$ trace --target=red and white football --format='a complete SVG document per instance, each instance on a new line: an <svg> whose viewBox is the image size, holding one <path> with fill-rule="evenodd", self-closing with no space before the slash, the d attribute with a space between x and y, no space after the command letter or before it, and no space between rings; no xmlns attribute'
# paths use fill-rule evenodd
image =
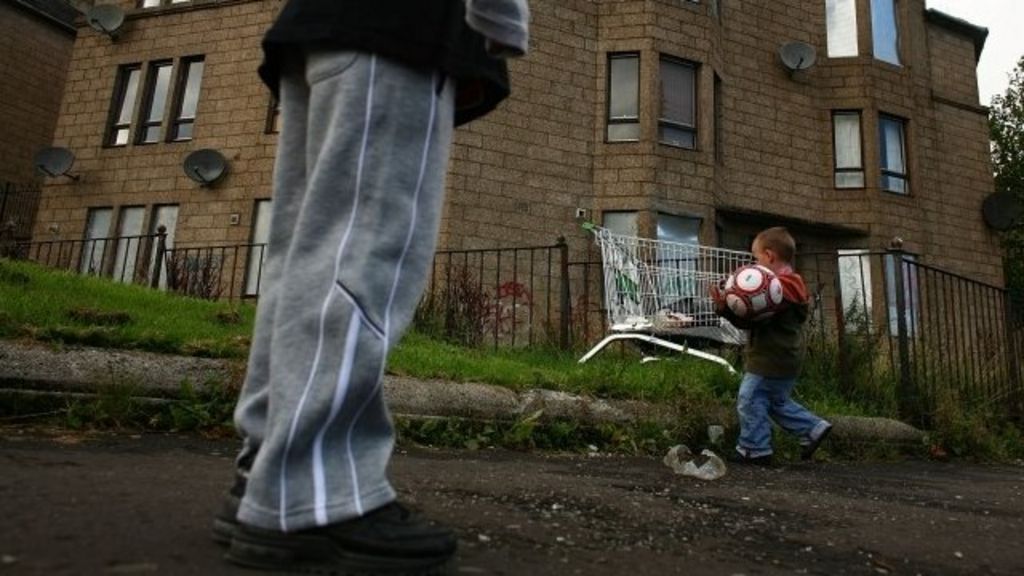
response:
<svg viewBox="0 0 1024 576"><path fill-rule="evenodd" d="M740 267L726 281L723 292L726 304L731 311L739 318L750 320L759 320L769 317L776 312L783 302L783 289L782 284L776 275L769 269L761 265L754 264Z"/></svg>

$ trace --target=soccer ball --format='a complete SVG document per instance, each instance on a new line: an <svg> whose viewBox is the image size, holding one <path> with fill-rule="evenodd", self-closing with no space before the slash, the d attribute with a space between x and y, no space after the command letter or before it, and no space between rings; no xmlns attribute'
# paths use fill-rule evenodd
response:
<svg viewBox="0 0 1024 576"><path fill-rule="evenodd" d="M782 284L776 275L769 269L760 265L753 264L744 266L736 270L726 281L723 292L726 304L731 311L739 318L750 320L757 320L769 317L776 312L783 301L783 289Z"/></svg>

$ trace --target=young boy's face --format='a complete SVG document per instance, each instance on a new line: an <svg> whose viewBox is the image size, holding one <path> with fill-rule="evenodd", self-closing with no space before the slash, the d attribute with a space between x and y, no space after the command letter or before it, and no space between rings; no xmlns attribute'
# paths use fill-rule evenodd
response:
<svg viewBox="0 0 1024 576"><path fill-rule="evenodd" d="M774 271L781 266L780 261L773 250L763 247L760 240L755 240L752 245L751 250L757 263L758 264Z"/></svg>

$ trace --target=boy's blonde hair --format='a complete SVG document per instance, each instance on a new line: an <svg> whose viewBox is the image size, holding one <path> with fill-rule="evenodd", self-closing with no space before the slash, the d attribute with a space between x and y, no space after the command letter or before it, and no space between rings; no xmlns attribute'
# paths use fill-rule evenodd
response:
<svg viewBox="0 0 1024 576"><path fill-rule="evenodd" d="M762 231L756 236L755 241L759 242L762 248L772 250L780 259L790 265L795 258L796 248L795 240L785 227L773 227Z"/></svg>

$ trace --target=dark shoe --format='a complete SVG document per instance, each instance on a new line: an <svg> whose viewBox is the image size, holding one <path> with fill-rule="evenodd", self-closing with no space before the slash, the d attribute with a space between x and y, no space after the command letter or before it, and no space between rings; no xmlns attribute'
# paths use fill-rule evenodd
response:
<svg viewBox="0 0 1024 576"><path fill-rule="evenodd" d="M834 425L829 424L821 433L818 437L803 447L801 454L801 460L810 460L821 444L829 435Z"/></svg>
<svg viewBox="0 0 1024 576"><path fill-rule="evenodd" d="M445 573L448 562L456 550L456 539L451 531L418 518L400 504L394 502L355 519L326 526L290 533L239 524L226 557L229 561L245 567L302 574L367 575L405 575L430 576Z"/></svg>
<svg viewBox="0 0 1024 576"><path fill-rule="evenodd" d="M773 459L771 454L761 456L753 457L748 456L737 451L733 451L727 458L729 462L734 464L755 466L770 467L772 464Z"/></svg>
<svg viewBox="0 0 1024 576"><path fill-rule="evenodd" d="M220 545L229 546L238 526L237 515L246 486L246 478L240 474L236 474L235 482L222 503L221 508L214 518L211 531L213 540Z"/></svg>

